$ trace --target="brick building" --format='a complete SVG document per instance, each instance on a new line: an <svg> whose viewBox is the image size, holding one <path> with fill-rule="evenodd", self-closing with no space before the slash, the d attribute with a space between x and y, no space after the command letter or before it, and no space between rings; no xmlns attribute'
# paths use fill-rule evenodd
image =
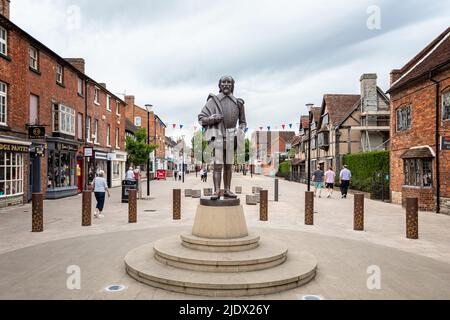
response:
<svg viewBox="0 0 450 320"><path fill-rule="evenodd" d="M110 185L113 179L113 159L120 159L120 154L124 149L122 134L125 130L125 123L121 121L121 117L125 118L125 103L95 81L84 74L84 59L64 59L9 20L9 1L1 0L0 29L0 207L25 203L31 199L31 194L35 192L43 192L47 198L58 198L74 195L82 191L87 181L87 171L103 167L95 165L94 157L86 162L83 153L85 147L89 145L91 135L89 128L97 126L97 141L91 145L99 152L92 154L97 158L106 158L107 163L105 167ZM100 104L94 106L94 88L98 88L97 95ZM111 111L107 110L107 96ZM100 149L106 154L101 154Z"/></svg>
<svg viewBox="0 0 450 320"><path fill-rule="evenodd" d="M400 69L391 71L391 87L389 91L391 98L391 137L391 173L392 177L391 182L392 198L395 203L403 203L407 197L418 197L421 210L450 213L450 75L450 27Z"/></svg>
<svg viewBox="0 0 450 320"><path fill-rule="evenodd" d="M135 96L129 95L124 98L127 106L126 113L126 119L138 129L144 128L147 134L149 134L151 144L156 144L158 147L151 157L150 173L155 174L155 170L163 169L167 169L166 148L165 142L166 136L165 134L166 126L159 116L152 111L149 114L146 109L135 104ZM148 133L148 123L150 120L150 132Z"/></svg>

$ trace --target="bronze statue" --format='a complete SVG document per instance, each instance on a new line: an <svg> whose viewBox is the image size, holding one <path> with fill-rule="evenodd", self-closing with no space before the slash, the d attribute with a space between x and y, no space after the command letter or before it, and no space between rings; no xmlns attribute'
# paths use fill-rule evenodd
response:
<svg viewBox="0 0 450 320"><path fill-rule="evenodd" d="M219 84L220 91L219 95L210 94L206 105L199 116L199 122L205 129L205 138L214 149L214 171L213 175L214 187L214 193L210 200L219 200L221 187L222 173L223 170L224 190L224 198L235 199L238 197L231 191L231 185L234 157L237 146L238 129L242 133L246 127L246 120L244 104L244 100L235 98L234 91L235 82L233 78L228 75L220 79ZM239 122L239 129L235 128Z"/></svg>

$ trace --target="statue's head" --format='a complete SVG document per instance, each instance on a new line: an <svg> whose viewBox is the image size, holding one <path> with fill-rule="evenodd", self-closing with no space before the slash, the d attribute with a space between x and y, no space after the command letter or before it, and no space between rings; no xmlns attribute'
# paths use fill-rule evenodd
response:
<svg viewBox="0 0 450 320"><path fill-rule="evenodd" d="M220 93L222 93L226 95L229 95L234 93L235 80L230 76L225 76L220 79L219 84Z"/></svg>

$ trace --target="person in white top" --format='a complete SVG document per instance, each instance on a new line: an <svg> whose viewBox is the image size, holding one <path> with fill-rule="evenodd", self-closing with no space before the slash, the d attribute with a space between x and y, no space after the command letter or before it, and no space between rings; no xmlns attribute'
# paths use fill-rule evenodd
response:
<svg viewBox="0 0 450 320"><path fill-rule="evenodd" d="M331 198L334 191L334 186L336 175L336 173L332 170L334 169L330 167L328 171L325 174L326 184L326 188L328 192L327 194L327 198Z"/></svg>
<svg viewBox="0 0 450 320"><path fill-rule="evenodd" d="M341 171L340 176L340 187L343 200L347 198L348 191L350 184L352 176L351 171L349 170L347 165L344 165L344 169Z"/></svg>
<svg viewBox="0 0 450 320"><path fill-rule="evenodd" d="M135 181L135 174L133 168L134 167L130 167L126 174L126 180L133 181Z"/></svg>
<svg viewBox="0 0 450 320"><path fill-rule="evenodd" d="M104 207L105 203L106 193L108 194L108 197L110 197L110 193L108 187L106 179L104 177L105 174L104 171L100 170L98 175L93 181L95 197L97 202L96 210L94 214L95 219L96 218L104 218L104 215L102 214Z"/></svg>

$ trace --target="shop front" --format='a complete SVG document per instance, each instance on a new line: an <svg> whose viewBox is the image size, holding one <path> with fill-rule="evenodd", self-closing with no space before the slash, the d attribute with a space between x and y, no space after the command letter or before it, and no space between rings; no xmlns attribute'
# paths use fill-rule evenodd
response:
<svg viewBox="0 0 450 320"><path fill-rule="evenodd" d="M111 154L112 170L112 187L121 187L123 182L121 181L125 179L126 171L126 166L127 154L126 152L122 152L116 151L115 153Z"/></svg>
<svg viewBox="0 0 450 320"><path fill-rule="evenodd" d="M46 199L58 199L73 196L78 194L79 187L78 184L78 167L77 154L79 147L77 144L67 142L51 141L48 144L48 156L47 179L47 186Z"/></svg>
<svg viewBox="0 0 450 320"><path fill-rule="evenodd" d="M27 169L29 161L29 152L31 143L24 141L14 139L0 138L0 208L3 208L11 206L20 205L26 202L28 191L26 187L27 183Z"/></svg>
<svg viewBox="0 0 450 320"><path fill-rule="evenodd" d="M111 187L112 183L112 178L110 174L112 172L111 167L111 163L109 153L102 150L94 150L93 157L89 158L87 169L87 175L88 183L91 184L96 176L98 175L100 171L104 171L105 175L105 179L107 179L108 186Z"/></svg>

